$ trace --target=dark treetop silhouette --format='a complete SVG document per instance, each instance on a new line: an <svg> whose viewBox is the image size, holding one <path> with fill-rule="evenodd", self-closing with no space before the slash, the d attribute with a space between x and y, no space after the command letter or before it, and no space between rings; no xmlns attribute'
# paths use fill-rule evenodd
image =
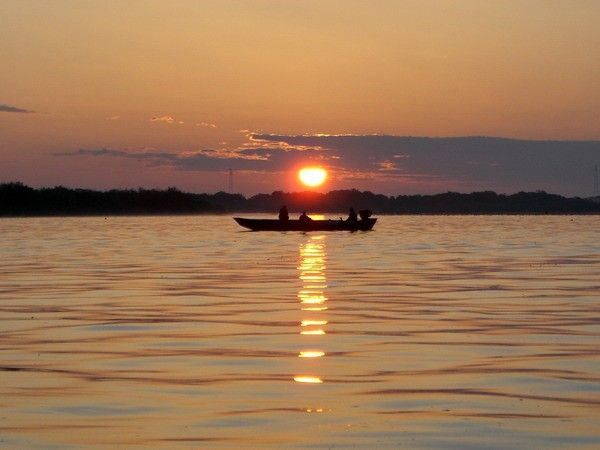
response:
<svg viewBox="0 0 600 450"><path fill-rule="evenodd" d="M195 194L182 192L175 188L164 190L111 190L106 192L83 189L70 189L63 187L34 189L20 183L0 183L0 216L80 215L135 214L181 214L204 213L255 212L270 212L275 214L283 204L292 212L310 211L319 212L340 212L352 206L359 210L368 209L377 214L590 214L600 214L600 203L594 199L568 198L544 192L520 192L512 195L500 194L489 191L466 194L450 192L433 195L410 195L388 196L355 190L341 190L324 193L309 192L289 193L278 191L268 194L260 194L247 198L242 195L219 192L215 194Z"/></svg>

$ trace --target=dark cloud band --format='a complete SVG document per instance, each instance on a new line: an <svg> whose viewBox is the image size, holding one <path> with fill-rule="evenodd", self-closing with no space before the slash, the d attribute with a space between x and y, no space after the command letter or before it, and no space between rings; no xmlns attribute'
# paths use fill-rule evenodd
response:
<svg viewBox="0 0 600 450"><path fill-rule="evenodd" d="M298 135L294 136L263 134L251 134L247 143L236 149L211 149L182 153L160 152L132 152L112 149L80 150L61 155L109 156L141 160L150 165L167 165L179 170L208 171L220 171L229 169L274 172L290 170L302 165L314 164L323 165L336 173L340 179L365 178L376 178L387 183L419 183L431 187L433 183L441 189L462 186L466 189L493 189L505 192L510 191L543 189L558 192L591 192L594 165L600 161L600 141L540 141L487 137L465 137L441 138L363 135Z"/></svg>
<svg viewBox="0 0 600 450"><path fill-rule="evenodd" d="M34 113L34 111L27 110L22 108L12 106L4 104L0 104L0 112L15 113Z"/></svg>

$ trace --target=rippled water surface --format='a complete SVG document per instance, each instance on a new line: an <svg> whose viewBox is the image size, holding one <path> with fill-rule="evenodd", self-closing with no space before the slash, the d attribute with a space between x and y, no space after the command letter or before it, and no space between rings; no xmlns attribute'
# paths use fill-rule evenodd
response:
<svg viewBox="0 0 600 450"><path fill-rule="evenodd" d="M301 233L245 232L228 217L143 217L0 219L0 448L66 448L73 446L252 448L598 448L600 444L600 221L599 217L501 217L383 216L373 232Z"/></svg>

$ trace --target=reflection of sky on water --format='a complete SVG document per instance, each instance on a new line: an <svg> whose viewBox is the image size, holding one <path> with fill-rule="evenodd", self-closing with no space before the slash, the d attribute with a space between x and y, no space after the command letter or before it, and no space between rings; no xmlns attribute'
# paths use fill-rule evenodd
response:
<svg viewBox="0 0 600 450"><path fill-rule="evenodd" d="M523 217L407 216L382 218L375 232L310 234L242 232L229 217L195 217L143 217L0 219L0 330L0 397L2 401L1 442L9 448L129 447L284 448L397 448L399 443L412 448L450 447L455 448L599 448L598 283L600 276L600 238L597 217Z"/></svg>

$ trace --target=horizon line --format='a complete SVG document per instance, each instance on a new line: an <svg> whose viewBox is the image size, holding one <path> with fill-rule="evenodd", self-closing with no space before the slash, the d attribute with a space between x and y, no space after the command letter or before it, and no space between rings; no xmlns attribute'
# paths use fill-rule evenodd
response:
<svg viewBox="0 0 600 450"><path fill-rule="evenodd" d="M283 194L284 195L326 195L337 192L348 192L369 193L378 196L392 197L393 198L403 196L409 197L414 196L423 196L421 197L449 194L467 195L485 193L492 193L499 196L510 196L523 193L528 194L540 194L551 195L569 199L590 199L599 198L600 195L591 195L586 197L576 196L570 197L560 194L546 191L542 189L533 191L518 191L510 193L504 192L497 192L493 190L481 190L468 192L452 191L447 191L428 194L389 194L378 193L368 190L361 190L356 188L342 189L336 189L325 192L308 190L288 192L281 190L275 190L269 193L263 192L252 194L246 194L239 192L229 192L222 190L214 192L195 192L185 191L176 186L169 186L165 188L152 187L148 188L140 186L136 187L124 188L117 187L105 189L78 187L70 187L62 185L33 187L20 181L0 181L0 188L7 185L19 185L33 190L52 189L59 189L92 191L105 193L112 191L162 191L175 190L183 194L202 195L210 195L225 194L234 196L239 195L247 199L258 196L263 195Z"/></svg>

